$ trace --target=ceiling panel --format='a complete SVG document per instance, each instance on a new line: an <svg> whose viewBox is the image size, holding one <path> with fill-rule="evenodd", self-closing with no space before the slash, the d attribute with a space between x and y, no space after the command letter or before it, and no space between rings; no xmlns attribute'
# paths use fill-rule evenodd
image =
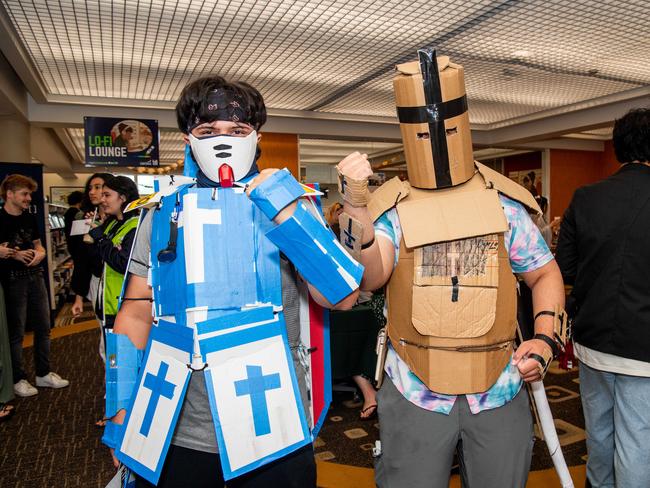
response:
<svg viewBox="0 0 650 488"><path fill-rule="evenodd" d="M416 49L431 44L465 67L471 121L482 124L501 122L548 109L562 107L650 84L650 46L644 33L650 21L650 11L646 0L573 0L474 0L458 1L340 0L247 0L136 0L0 0L1 4L50 95L118 98L166 102L174 101L189 80L212 73L248 81L261 90L270 108L364 115L394 116L391 81L394 64L414 57Z"/></svg>
<svg viewBox="0 0 650 488"><path fill-rule="evenodd" d="M4 5L52 94L131 98L151 100L175 100L184 84L190 79L211 73L249 81L263 92L270 106L276 108L303 109L325 97L342 84L353 82L359 75L392 61L397 51L411 50L414 41L431 35L489 4L490 0L469 0L460 8L451 0L438 2L434 12L427 8L427 2L417 1L407 4L397 1L259 1L137 1L92 1L2 0ZM429 11L428 19L435 19L435 25L415 22L422 11Z"/></svg>

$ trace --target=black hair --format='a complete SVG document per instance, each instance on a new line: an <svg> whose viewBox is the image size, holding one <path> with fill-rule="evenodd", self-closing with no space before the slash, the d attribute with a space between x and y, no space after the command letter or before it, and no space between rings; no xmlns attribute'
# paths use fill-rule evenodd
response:
<svg viewBox="0 0 650 488"><path fill-rule="evenodd" d="M211 122L215 120L208 107L208 95L218 89L229 92L235 97L243 102L243 109L246 115L244 120L240 121L250 124L257 132L266 122L267 115L263 98L259 91L247 83L243 82L228 82L223 77L216 75L197 79L185 86L175 107L178 127L182 133L188 134L192 126L196 125L196 121L205 122Z"/></svg>
<svg viewBox="0 0 650 488"><path fill-rule="evenodd" d="M616 120L613 131L613 142L615 154L618 161L622 164L636 161L641 162L646 162L650 161L650 108L638 108L631 110L621 118Z"/></svg>
<svg viewBox="0 0 650 488"><path fill-rule="evenodd" d="M120 195L125 197L125 202L122 203L121 210L123 211L127 204L139 198L139 194L136 183L126 176L112 176L104 181L104 186L116 191Z"/></svg>
<svg viewBox="0 0 650 488"><path fill-rule="evenodd" d="M105 182L109 178L114 176L109 173L98 172L93 174L86 180L81 208L84 212L92 211L95 206L91 202L89 196L90 188L92 180L96 178L100 178Z"/></svg>
<svg viewBox="0 0 650 488"><path fill-rule="evenodd" d="M67 202L69 206L73 206L83 201L84 195L85 194L80 191L74 191L69 194L67 198Z"/></svg>
<svg viewBox="0 0 650 488"><path fill-rule="evenodd" d="M535 196L535 199L540 207L543 213L546 213L546 211L548 207L548 200L546 197L537 195L539 196Z"/></svg>

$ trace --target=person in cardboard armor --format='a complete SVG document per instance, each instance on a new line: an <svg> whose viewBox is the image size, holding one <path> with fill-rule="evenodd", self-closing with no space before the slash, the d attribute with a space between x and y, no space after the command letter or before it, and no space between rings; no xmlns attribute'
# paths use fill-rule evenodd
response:
<svg viewBox="0 0 650 488"><path fill-rule="evenodd" d="M528 394L522 384L540 380L563 339L554 333L562 327L564 292L560 272L546 244L524 207L540 211L532 195L520 186L482 164L474 162L462 67L430 50L420 50L419 61L398 65L394 86L408 172L409 183L393 178L369 196L366 179L373 173L365 155L353 152L337 165L345 204L340 227L351 231L342 236L342 243L355 253L365 268L361 289L374 290L387 283L387 347L384 370L387 376L377 396L381 443L375 451L378 487L448 487L453 454L457 450L463 486L484 488L525 487L534 440ZM522 342L515 352L517 284L513 273L519 274L533 291L536 338Z"/></svg>
<svg viewBox="0 0 650 488"><path fill-rule="evenodd" d="M309 418L307 375L301 337L300 289L303 278L313 299L327 307L349 308L355 301L363 267L351 258L317 215L310 200L304 198L306 190L287 170L257 170L259 130L267 118L261 94L246 83L231 83L216 75L196 80L185 87L175 110L186 144L185 175L174 178L153 197L143 198L143 202L157 202L140 223L129 267L129 279L112 334L107 335L107 423L103 441L114 450L114 459L136 474L135 486L196 487L251 487L282 486L299 488L315 486L316 478Z"/></svg>

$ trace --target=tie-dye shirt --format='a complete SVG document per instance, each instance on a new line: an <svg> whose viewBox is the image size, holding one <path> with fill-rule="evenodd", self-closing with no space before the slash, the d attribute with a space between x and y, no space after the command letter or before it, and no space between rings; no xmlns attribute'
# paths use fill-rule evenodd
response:
<svg viewBox="0 0 650 488"><path fill-rule="evenodd" d="M510 229L505 232L504 241L508 246L509 259L513 272L518 273L529 272L539 268L551 261L553 257L541 234L522 205L500 194L500 198ZM396 387L406 399L422 408L440 413L449 414L456 400L456 396L436 393L429 390L399 357L392 347L389 347L385 364L385 371ZM475 414L481 411L500 407L512 400L519 391L523 383L516 366L508 362L495 384L486 392L466 395L470 410ZM397 211L393 208L382 215L374 224L376 236L384 236L391 240L395 248L395 266L397 263L402 232Z"/></svg>

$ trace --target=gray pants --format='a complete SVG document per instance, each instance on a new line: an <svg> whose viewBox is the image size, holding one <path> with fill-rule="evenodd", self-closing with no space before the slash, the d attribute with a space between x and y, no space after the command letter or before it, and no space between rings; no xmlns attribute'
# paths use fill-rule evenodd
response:
<svg viewBox="0 0 650 488"><path fill-rule="evenodd" d="M382 453L375 461L375 478L379 488L448 488L454 452L458 451L460 466L462 486L473 488L525 488L529 470L534 439L527 391L524 387L511 402L499 408L472 415L465 396L459 396L449 415L428 411L413 404L403 397L387 377L377 396Z"/></svg>

